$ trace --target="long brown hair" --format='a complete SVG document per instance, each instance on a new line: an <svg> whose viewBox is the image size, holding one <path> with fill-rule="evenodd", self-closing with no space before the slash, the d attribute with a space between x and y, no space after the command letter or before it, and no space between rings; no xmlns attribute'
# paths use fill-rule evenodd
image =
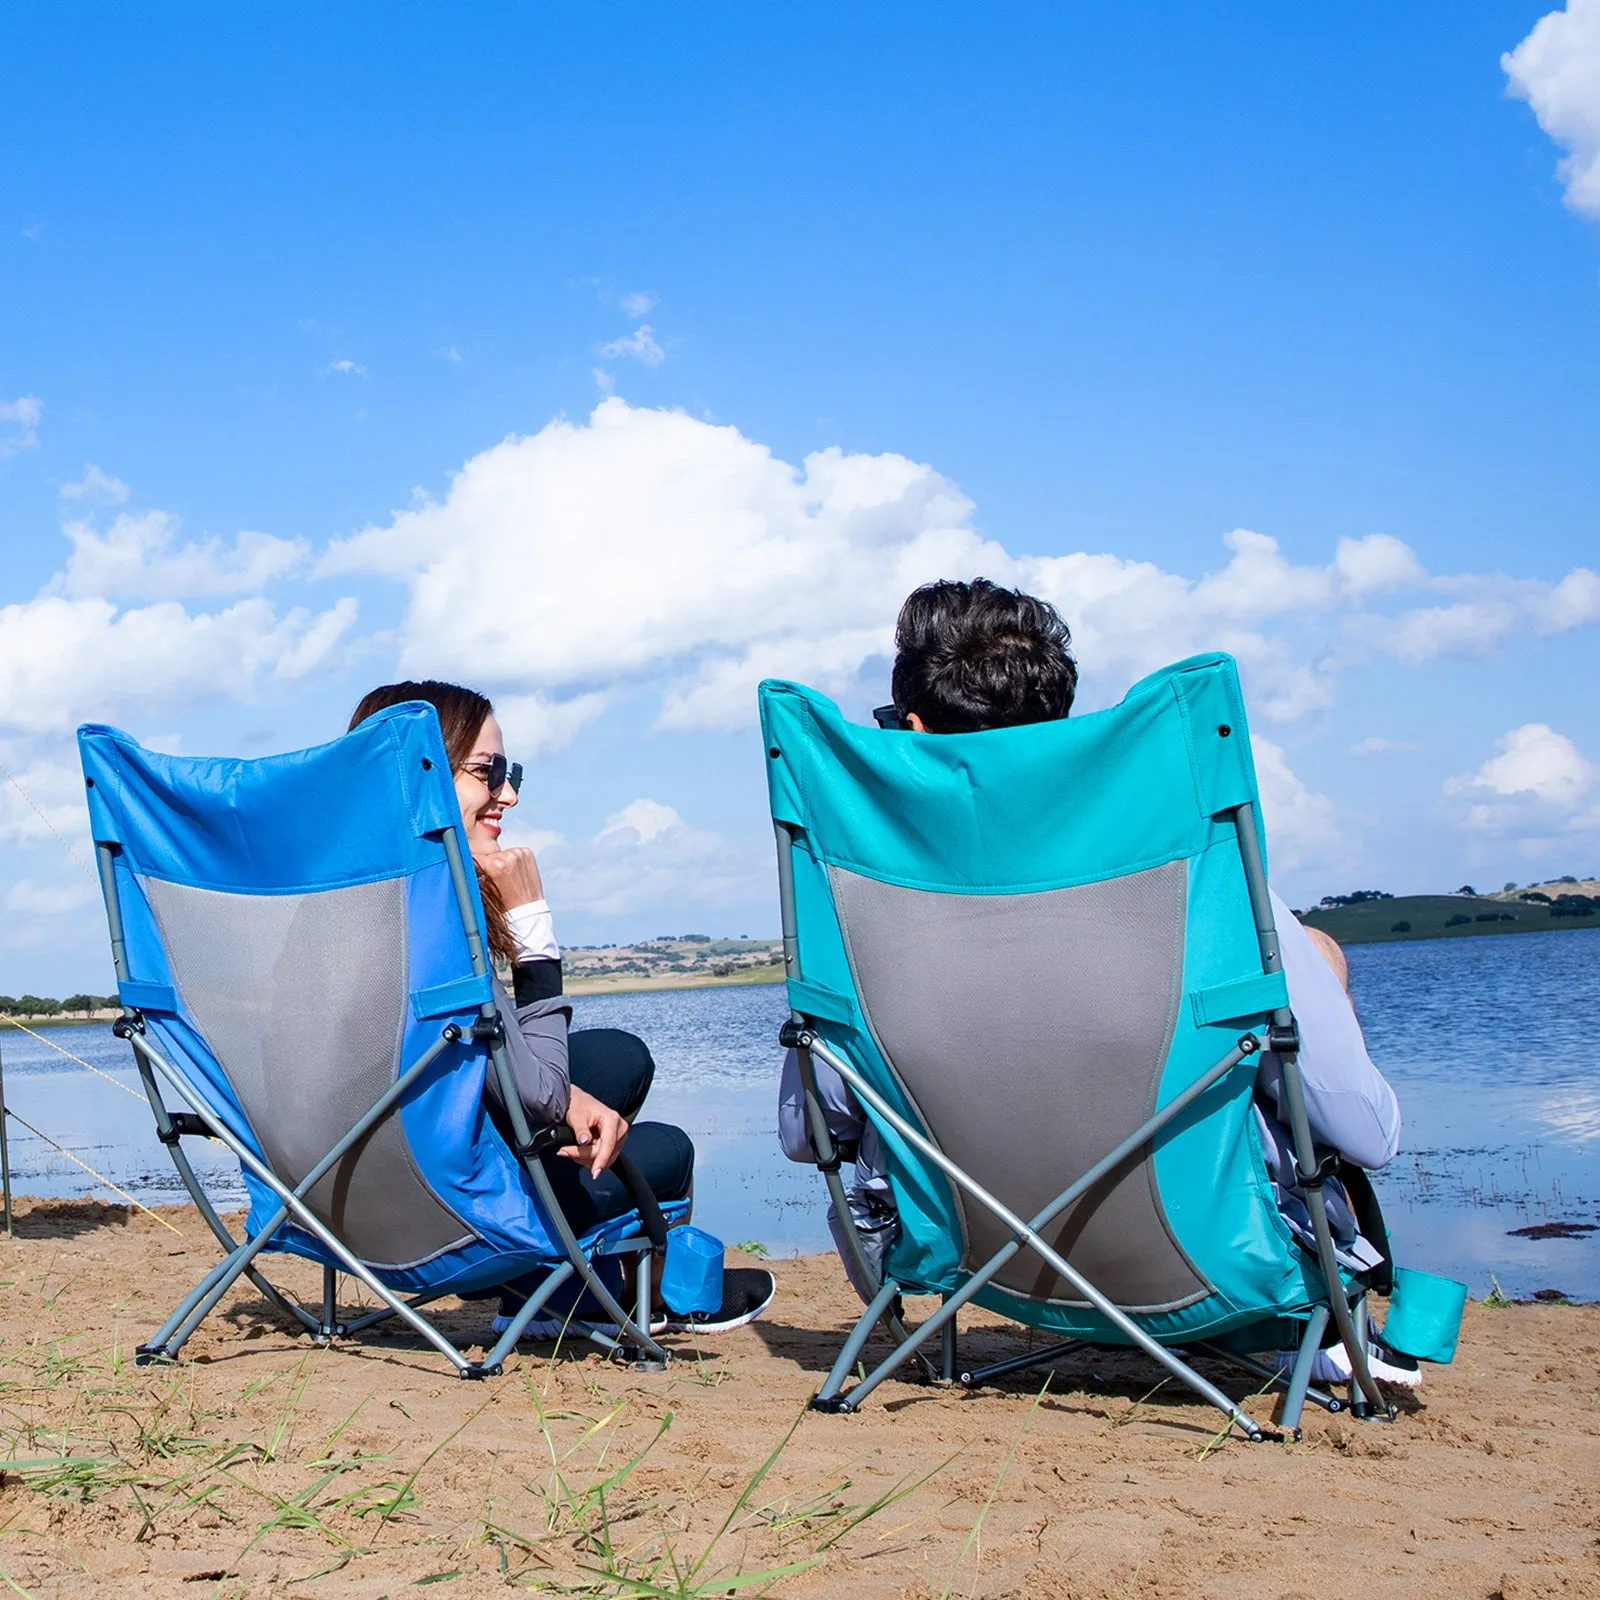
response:
<svg viewBox="0 0 1600 1600"><path fill-rule="evenodd" d="M378 686L362 698L348 723L351 729L381 710L406 701L423 701L435 707L452 771L456 770L473 755L479 733L494 707L485 695L461 686L434 680L421 680ZM517 949L508 924L504 904L492 879L475 863L492 956L510 963L515 960Z"/></svg>

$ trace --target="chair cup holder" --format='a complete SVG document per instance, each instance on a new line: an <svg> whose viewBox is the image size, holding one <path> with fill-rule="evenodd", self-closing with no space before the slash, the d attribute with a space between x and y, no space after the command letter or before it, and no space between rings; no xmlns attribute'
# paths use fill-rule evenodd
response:
<svg viewBox="0 0 1600 1600"><path fill-rule="evenodd" d="M721 1240L686 1223L669 1231L660 1283L662 1299L670 1310L680 1315L715 1311L721 1306L723 1295L724 1246Z"/></svg>

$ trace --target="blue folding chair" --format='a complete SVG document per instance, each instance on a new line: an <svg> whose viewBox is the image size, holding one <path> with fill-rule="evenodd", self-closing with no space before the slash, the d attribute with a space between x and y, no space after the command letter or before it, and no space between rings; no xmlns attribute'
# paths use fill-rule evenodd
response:
<svg viewBox="0 0 1600 1600"><path fill-rule="evenodd" d="M83 726L78 741L123 1013L114 1030L131 1043L161 1141L224 1254L139 1352L140 1360L171 1359L241 1276L319 1342L398 1316L468 1379L497 1374L526 1325L567 1283L593 1294L617 1333L582 1324L586 1336L653 1366L667 1357L649 1333L651 1251L664 1248L667 1222L687 1215L687 1200L660 1207L625 1158L617 1168L639 1208L579 1238L565 1219L539 1157L574 1140L566 1126L530 1128L512 1080L504 1039L515 1013L496 1004L481 905L435 710L409 702L380 712L329 745L260 760L181 758L152 752L112 727ZM542 1268L548 1273L483 1360L471 1361L420 1310L439 1298L482 1291ZM218 1139L238 1158L251 1205L242 1242L231 1235L196 1179L182 1142L196 1135ZM311 1310L267 1280L258 1258L277 1250L323 1265L323 1304ZM594 1263L607 1255L635 1256L635 1311L625 1312ZM342 1322L337 1307L339 1273L359 1279L380 1307ZM484 1104L486 1073L496 1073L511 1135L503 1139Z"/></svg>
<svg viewBox="0 0 1600 1600"><path fill-rule="evenodd" d="M1281 1418L1295 1429L1306 1397L1335 1410L1343 1402L1308 1383L1330 1316L1352 1359L1356 1414L1394 1415L1371 1375L1364 1344L1367 1279L1340 1266L1321 1190L1331 1170L1312 1144L1268 889L1256 782L1243 703L1231 657L1193 657L1141 681L1118 706L1072 719L969 734L932 735L851 725L825 697L795 684L768 680L759 691L778 864L789 1003L782 1043L798 1052L812 1142L839 1218L849 1218L839 1167L856 1153L833 1143L816 1085L816 1060L834 1068L858 1097L885 1149L901 1226L880 1280L848 1225L841 1230L860 1280L878 1288L812 1404L849 1411L939 1334L944 1378L957 1377L956 1313L969 1299L1062 1341L959 1376L968 1385L1055 1359L1084 1344L1139 1347L1254 1440L1265 1431L1184 1357L1202 1350L1268 1380L1277 1373L1249 1353L1299 1344ZM1259 1061L1277 1055L1316 1251L1302 1247L1275 1205L1251 1108ZM851 1390L844 1385L880 1320L896 1348ZM944 1305L911 1333L897 1314L903 1293L942 1294Z"/></svg>

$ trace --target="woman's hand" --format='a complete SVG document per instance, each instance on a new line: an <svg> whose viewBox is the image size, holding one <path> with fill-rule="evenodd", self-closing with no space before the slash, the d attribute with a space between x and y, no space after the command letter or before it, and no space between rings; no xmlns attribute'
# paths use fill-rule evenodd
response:
<svg viewBox="0 0 1600 1600"><path fill-rule="evenodd" d="M577 1136L579 1144L561 1148L559 1153L588 1167L592 1175L598 1176L610 1166L626 1140L630 1125L620 1114L573 1084L570 1089L566 1120Z"/></svg>
<svg viewBox="0 0 1600 1600"><path fill-rule="evenodd" d="M492 851L475 857L476 863L491 880L499 892L502 905L507 911L545 898L542 880L534 852L524 846Z"/></svg>

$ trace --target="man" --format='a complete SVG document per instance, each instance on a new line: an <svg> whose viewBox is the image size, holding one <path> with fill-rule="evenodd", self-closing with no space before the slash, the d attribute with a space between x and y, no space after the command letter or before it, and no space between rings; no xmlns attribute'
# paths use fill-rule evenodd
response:
<svg viewBox="0 0 1600 1600"><path fill-rule="evenodd" d="M892 686L894 706L905 727L924 734L970 732L1060 719L1069 715L1078 683L1068 628L1054 608L1040 599L978 579L969 583L937 582L918 588L904 602L897 624ZM1288 988L1301 1036L1300 1067L1313 1137L1359 1168L1384 1166L1398 1150L1401 1124L1397 1098L1368 1055L1348 993L1345 960L1335 941L1305 928L1275 893L1272 900ZM859 1141L854 1183L848 1194L851 1218L868 1258L880 1270L899 1225L881 1145L853 1094L835 1072L819 1061L814 1066L833 1137ZM1268 1054L1258 1076L1256 1119L1281 1212L1300 1238L1312 1242L1309 1214L1293 1183L1294 1151L1285 1120L1279 1062ZM779 1139L792 1160L814 1162L797 1063L792 1050L785 1059L780 1095ZM1362 1237L1349 1197L1336 1182L1324 1190L1341 1260L1353 1269L1371 1268L1383 1258L1376 1244ZM1415 1362L1375 1346L1373 1371L1389 1381L1413 1386L1421 1380ZM1322 1353L1315 1376L1322 1382L1348 1378L1342 1347ZM830 1206L829 1224L858 1294L870 1300L870 1286L857 1281L838 1219Z"/></svg>

